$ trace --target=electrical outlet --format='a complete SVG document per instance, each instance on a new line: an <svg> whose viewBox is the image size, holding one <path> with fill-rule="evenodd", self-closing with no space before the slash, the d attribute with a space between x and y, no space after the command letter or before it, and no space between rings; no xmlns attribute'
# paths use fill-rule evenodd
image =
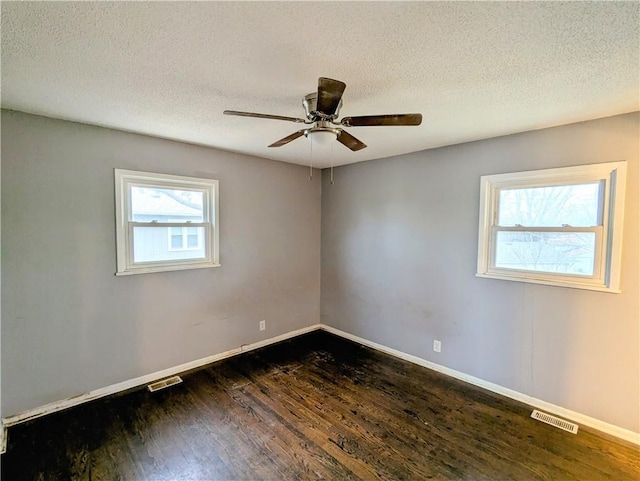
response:
<svg viewBox="0 0 640 481"><path fill-rule="evenodd" d="M433 350L436 352L440 353L441 351L441 341L437 340L434 340L433 343Z"/></svg>
<svg viewBox="0 0 640 481"><path fill-rule="evenodd" d="M266 320L262 320L261 322L260 320L259 327L260 331L264 331L266 328Z"/></svg>

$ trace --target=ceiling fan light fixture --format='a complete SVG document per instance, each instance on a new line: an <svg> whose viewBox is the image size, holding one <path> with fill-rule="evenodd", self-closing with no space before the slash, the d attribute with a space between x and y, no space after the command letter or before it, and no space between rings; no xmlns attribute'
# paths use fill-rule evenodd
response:
<svg viewBox="0 0 640 481"><path fill-rule="evenodd" d="M305 136L310 139L313 144L319 146L326 146L330 145L335 142L340 132L336 129L313 128L305 131Z"/></svg>

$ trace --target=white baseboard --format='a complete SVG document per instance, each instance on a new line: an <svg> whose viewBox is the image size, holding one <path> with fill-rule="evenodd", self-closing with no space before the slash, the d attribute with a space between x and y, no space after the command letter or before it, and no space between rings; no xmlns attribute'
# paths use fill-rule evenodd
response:
<svg viewBox="0 0 640 481"><path fill-rule="evenodd" d="M326 325L321 324L320 328L331 333L371 348L436 371L504 396L524 403L534 407L570 420L635 444L640 445L640 433L635 432L600 420L545 401L484 380L397 350L382 345Z"/></svg>
<svg viewBox="0 0 640 481"><path fill-rule="evenodd" d="M379 344L323 324L317 324L210 356L102 388L77 396L48 404L2 419L0 430L0 454L5 452L7 440L7 428L20 423L82 404L86 402L144 385L171 376L202 367L211 363L295 337L315 330L320 329L399 358L436 371L548 412L568 419L635 444L640 445L640 433L616 426L586 415L564 408L510 389L463 373L409 354Z"/></svg>
<svg viewBox="0 0 640 481"><path fill-rule="evenodd" d="M168 377L182 373L246 352L270 345L285 340L319 329L320 325L316 324L311 326L293 331L227 351L139 377L105 387L70 398L54 402L7 417L2 419L0 439L0 453L4 453L6 449L7 431L8 427L33 419L66 409L100 398L150 383Z"/></svg>

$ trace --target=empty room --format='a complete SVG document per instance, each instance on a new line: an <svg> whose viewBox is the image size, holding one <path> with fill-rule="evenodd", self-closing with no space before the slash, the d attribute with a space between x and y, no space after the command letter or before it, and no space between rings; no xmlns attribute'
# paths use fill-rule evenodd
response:
<svg viewBox="0 0 640 481"><path fill-rule="evenodd" d="M523 480L640 481L640 2L1 2L1 175L0 460L2 481L105 480L406 480L481 481Z"/></svg>

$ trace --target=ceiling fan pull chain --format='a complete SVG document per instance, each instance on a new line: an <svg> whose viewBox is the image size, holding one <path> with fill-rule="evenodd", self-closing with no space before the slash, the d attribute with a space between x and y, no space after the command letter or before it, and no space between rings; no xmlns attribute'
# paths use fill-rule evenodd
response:
<svg viewBox="0 0 640 481"><path fill-rule="evenodd" d="M332 185L334 184L333 171L333 142L331 145L331 159L330 178L330 185Z"/></svg>
<svg viewBox="0 0 640 481"><path fill-rule="evenodd" d="M310 142L310 164L309 181L313 180L312 179L313 173L313 142Z"/></svg>

